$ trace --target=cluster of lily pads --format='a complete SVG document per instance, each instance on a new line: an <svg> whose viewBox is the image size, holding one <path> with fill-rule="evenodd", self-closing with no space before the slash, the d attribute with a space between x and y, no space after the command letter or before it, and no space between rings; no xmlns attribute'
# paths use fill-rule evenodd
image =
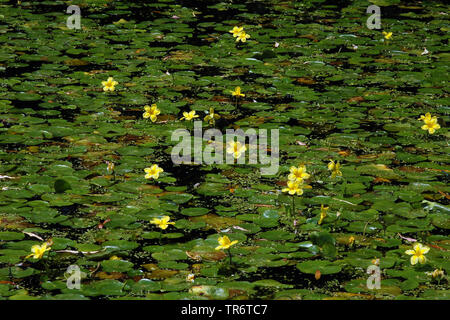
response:
<svg viewBox="0 0 450 320"><path fill-rule="evenodd" d="M448 55L441 45L446 29L441 6L434 4L411 7L385 0L398 8L398 18L383 18L384 32L364 28L366 3L356 2L338 6L328 3L322 8L317 1L286 2L277 0L264 7L242 1L180 5L171 0L137 5L131 2L98 0L80 3L83 14L81 31L66 29L61 1L38 3L1 4L9 13L0 15L2 47L0 51L0 121L0 299L89 299L99 297L120 299L448 299L449 248L448 169L447 91ZM257 165L174 165L170 160L171 132L200 120L217 128L276 128L280 130L280 171L273 176L261 177ZM381 268L381 289L371 290L366 284L370 264ZM67 288L69 265L81 267L81 289ZM247 145L232 141L225 150L237 160L245 155Z"/></svg>

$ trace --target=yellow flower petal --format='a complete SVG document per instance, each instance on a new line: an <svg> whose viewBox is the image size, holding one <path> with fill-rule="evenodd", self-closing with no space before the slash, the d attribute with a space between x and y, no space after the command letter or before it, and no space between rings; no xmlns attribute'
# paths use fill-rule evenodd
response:
<svg viewBox="0 0 450 320"><path fill-rule="evenodd" d="M426 257L423 255L422 255L418 257L419 262L422 264L426 262Z"/></svg>
<svg viewBox="0 0 450 320"><path fill-rule="evenodd" d="M330 171L334 169L335 165L334 161L332 160L331 159L328 165L328 170L330 170Z"/></svg>

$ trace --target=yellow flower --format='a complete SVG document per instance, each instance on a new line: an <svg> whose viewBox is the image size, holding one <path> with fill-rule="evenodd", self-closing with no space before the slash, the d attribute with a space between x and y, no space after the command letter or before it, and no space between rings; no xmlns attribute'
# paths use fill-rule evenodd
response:
<svg viewBox="0 0 450 320"><path fill-rule="evenodd" d="M33 245L31 249L31 253L32 252L30 255L26 256L26 259L30 257L32 257L35 259L41 259L46 251L48 251L52 248L46 246L50 245L48 244L50 243L46 242L45 243L40 246L41 245Z"/></svg>
<svg viewBox="0 0 450 320"><path fill-rule="evenodd" d="M233 37L237 37L243 30L243 27L233 26L235 27L231 30L228 31L233 34Z"/></svg>
<svg viewBox="0 0 450 320"><path fill-rule="evenodd" d="M352 236L350 236L350 238L348 240L348 245L351 246L354 244L355 240L356 239Z"/></svg>
<svg viewBox="0 0 450 320"><path fill-rule="evenodd" d="M419 120L423 120L425 124L421 127L424 130L428 130L429 134L433 134L436 130L440 129L440 125L438 124L437 123L437 117L435 116L432 117L430 113L427 113L425 116L421 115L421 117L419 119Z"/></svg>
<svg viewBox="0 0 450 320"><path fill-rule="evenodd" d="M167 229L168 225L173 225L176 223L172 222L168 222L170 221L170 217L168 216L164 216L160 219L155 218L150 221L150 223L158 225L159 228L163 230Z"/></svg>
<svg viewBox="0 0 450 320"><path fill-rule="evenodd" d="M329 207L324 207L323 203L321 206L320 213L320 218L318 222L319 226L323 221L324 219L327 215L327 209L328 211Z"/></svg>
<svg viewBox="0 0 450 320"><path fill-rule="evenodd" d="M245 94L241 93L241 89L238 85L233 92L232 90L231 92L233 97L234 96L241 97L245 97Z"/></svg>
<svg viewBox="0 0 450 320"><path fill-rule="evenodd" d="M113 162L106 161L107 165L107 171L108 173L112 173L114 170L115 165L114 164Z"/></svg>
<svg viewBox="0 0 450 320"><path fill-rule="evenodd" d="M417 120L423 120L425 122L429 121L433 118L432 117L430 113L426 113L425 115L421 115L419 119Z"/></svg>
<svg viewBox="0 0 450 320"><path fill-rule="evenodd" d="M102 81L103 89L105 92L108 91L114 91L115 89L115 85L119 84L118 83L117 81L114 81L113 77L110 77L106 80L108 81Z"/></svg>
<svg viewBox="0 0 450 320"><path fill-rule="evenodd" d="M147 179L154 178L152 179L157 179L159 178L159 174L163 172L164 170L157 165L158 164L154 164L149 168L145 168L144 170L146 174L145 177Z"/></svg>
<svg viewBox="0 0 450 320"><path fill-rule="evenodd" d="M385 39L389 40L392 36L392 32L387 32L383 31L382 34L384 35Z"/></svg>
<svg viewBox="0 0 450 320"><path fill-rule="evenodd" d="M228 142L226 150L227 153L232 154L235 159L237 159L241 157L242 153L246 153L245 152L247 149L245 145L243 145L239 142L238 142L230 141L232 142Z"/></svg>
<svg viewBox="0 0 450 320"><path fill-rule="evenodd" d="M114 255L110 257L109 260L120 260L122 259Z"/></svg>
<svg viewBox="0 0 450 320"><path fill-rule="evenodd" d="M193 110L189 112L183 112L183 117L179 119L182 120L184 120L182 119L189 121L195 118L197 118L200 116L196 115L196 111L194 110Z"/></svg>
<svg viewBox="0 0 450 320"><path fill-rule="evenodd" d="M421 127L424 130L428 130L429 135L430 134L433 134L436 130L440 129L440 125L436 123L436 120L431 120L433 121L427 122Z"/></svg>
<svg viewBox="0 0 450 320"><path fill-rule="evenodd" d="M152 122L155 122L157 118L157 117L160 113L160 111L157 106L156 104L152 104L151 108L149 105L144 106L145 111L143 114L143 118L150 118Z"/></svg>
<svg viewBox="0 0 450 320"><path fill-rule="evenodd" d="M237 42L241 41L242 42L246 42L247 39L250 38L250 35L245 33L245 31L243 31L239 33L236 39Z"/></svg>
<svg viewBox="0 0 450 320"><path fill-rule="evenodd" d="M282 192L287 192L291 195L297 194L298 195L302 195L303 193L303 189L300 187L302 187L299 182L295 181L288 181L287 184L287 188L282 189Z"/></svg>
<svg viewBox="0 0 450 320"><path fill-rule="evenodd" d="M194 282L195 279L195 275L193 274L188 274L186 278L186 281L189 282Z"/></svg>
<svg viewBox="0 0 450 320"><path fill-rule="evenodd" d="M335 175L342 176L342 172L340 170L340 166L341 166L339 162L336 163L332 160L331 159L328 165L328 170L330 170L332 174L331 177L334 178L337 176Z"/></svg>
<svg viewBox="0 0 450 320"><path fill-rule="evenodd" d="M118 24L127 23L127 21L125 19L121 18L121 19L115 22L112 23L114 24Z"/></svg>
<svg viewBox="0 0 450 320"><path fill-rule="evenodd" d="M371 259L371 263L378 266L380 263L380 259L378 258L376 258L372 260Z"/></svg>
<svg viewBox="0 0 450 320"><path fill-rule="evenodd" d="M219 119L221 117L218 114L214 113L214 109L210 107L209 114L205 116L204 121L208 121L209 123L209 124L213 125L215 124L215 120Z"/></svg>
<svg viewBox="0 0 450 320"><path fill-rule="evenodd" d="M304 165L299 165L298 167L292 166L290 168L290 174L288 175L288 179L291 181L296 181L302 183L304 179L307 179L311 176L307 173L306 172L306 166Z"/></svg>
<svg viewBox="0 0 450 320"><path fill-rule="evenodd" d="M417 263L418 261L422 264L426 262L426 257L424 256L430 249L429 247L423 246L419 243L415 245L414 244L413 250L409 250L405 251L406 254L411 255L412 255L410 261L412 265L418 264Z"/></svg>
<svg viewBox="0 0 450 320"><path fill-rule="evenodd" d="M239 241L235 240L231 242L229 238L225 235L226 236L220 237L218 239L219 246L216 247L215 250L225 249L229 249L230 247L238 242Z"/></svg>
<svg viewBox="0 0 450 320"><path fill-rule="evenodd" d="M434 278L440 277L443 278L444 276L444 271L442 270L436 269L432 272L424 272L428 275L433 277Z"/></svg>

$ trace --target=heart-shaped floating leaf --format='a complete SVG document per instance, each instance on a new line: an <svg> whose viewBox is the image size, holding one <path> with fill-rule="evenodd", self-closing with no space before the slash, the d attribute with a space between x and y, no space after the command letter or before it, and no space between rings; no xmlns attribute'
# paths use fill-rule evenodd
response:
<svg viewBox="0 0 450 320"><path fill-rule="evenodd" d="M70 184L65 180L61 179L57 179L54 184L54 188L56 193L62 193L66 191L67 190L71 190L72 188Z"/></svg>
<svg viewBox="0 0 450 320"><path fill-rule="evenodd" d="M254 282L253 281L253 285L261 287L270 287L280 289L289 288L293 288L293 285L291 285L283 284L275 280L271 279L264 279L262 280L258 280Z"/></svg>
<svg viewBox="0 0 450 320"><path fill-rule="evenodd" d="M101 263L103 269L107 272L126 272L131 270L134 264L128 261L120 260L106 260Z"/></svg>
<svg viewBox="0 0 450 320"><path fill-rule="evenodd" d="M207 214L210 211L206 208L202 208L201 207L197 208L186 208L181 210L181 214L188 216L199 216Z"/></svg>

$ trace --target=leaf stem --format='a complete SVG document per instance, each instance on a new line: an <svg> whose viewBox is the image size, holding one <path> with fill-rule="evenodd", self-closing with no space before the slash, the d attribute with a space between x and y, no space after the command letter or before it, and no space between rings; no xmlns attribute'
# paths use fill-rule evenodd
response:
<svg viewBox="0 0 450 320"><path fill-rule="evenodd" d="M295 199L293 194L292 199L292 214L294 218L295 216Z"/></svg>

